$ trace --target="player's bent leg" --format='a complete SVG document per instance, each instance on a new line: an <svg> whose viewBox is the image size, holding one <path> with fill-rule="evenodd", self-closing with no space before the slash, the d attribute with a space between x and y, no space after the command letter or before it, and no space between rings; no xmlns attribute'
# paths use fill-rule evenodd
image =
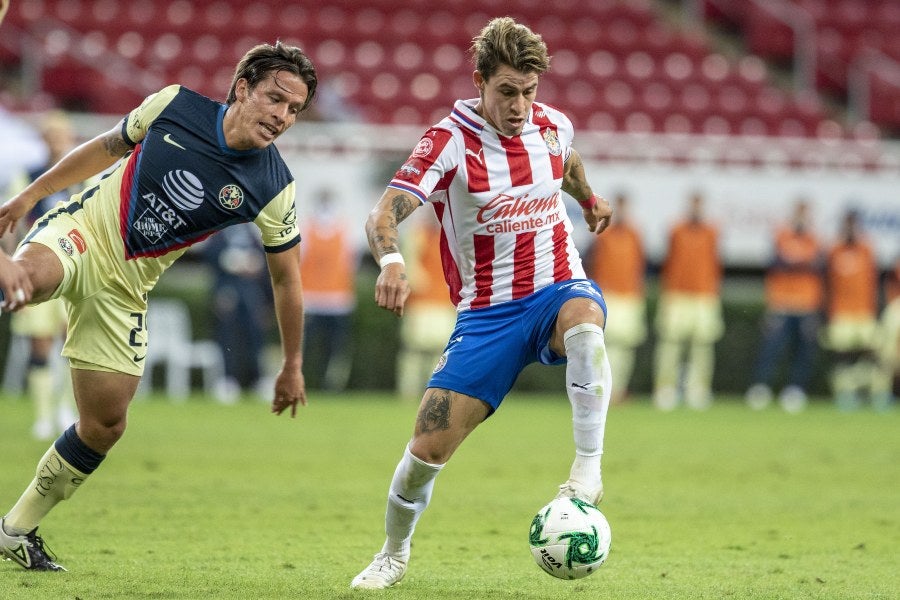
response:
<svg viewBox="0 0 900 600"><path fill-rule="evenodd" d="M77 429L78 435L90 449L102 454L107 453L123 435L127 424L127 409L136 392L140 378L130 374L77 368L72 368L71 372L75 399L79 414Z"/></svg>
<svg viewBox="0 0 900 600"><path fill-rule="evenodd" d="M560 311L551 345L562 341L562 351L555 350L567 357L566 370L566 390L573 412L573 432L576 454L570 472L569 479L560 486L558 497L575 497L595 505L602 499L603 491L601 464L606 417L612 392L612 375L602 327L604 315L599 305L587 298L576 298L565 303Z"/></svg>
<svg viewBox="0 0 900 600"><path fill-rule="evenodd" d="M43 540L36 533L39 522L61 501L69 498L99 466L108 451L124 432L127 407L137 386L138 377L114 373L73 369L73 380L77 402L81 415L79 422L66 430L47 451L38 464L35 477L3 520L0 541L4 554L27 569L54 570L61 568L52 561L44 550Z"/></svg>
<svg viewBox="0 0 900 600"><path fill-rule="evenodd" d="M612 381L611 371L604 343L603 329L592 323L583 323L572 327L564 335L567 358L566 375L567 394L573 411L573 433L575 444L575 456L568 480L560 486L559 497L575 497L595 505L602 499L603 491L601 463L605 425L611 395Z"/></svg>
<svg viewBox="0 0 900 600"><path fill-rule="evenodd" d="M443 466L463 440L490 412L486 404L472 397L441 389L428 389L420 406L414 435L395 471L390 485L385 520L386 540L382 549L368 566L351 581L351 588L383 589L400 582L405 575L410 553L410 543L417 521L429 504L435 479Z"/></svg>
<svg viewBox="0 0 900 600"><path fill-rule="evenodd" d="M64 271L59 258L51 249L40 243L34 242L21 245L15 254L13 260L24 267L33 285L33 290L31 304L36 304L49 299L63 281Z"/></svg>

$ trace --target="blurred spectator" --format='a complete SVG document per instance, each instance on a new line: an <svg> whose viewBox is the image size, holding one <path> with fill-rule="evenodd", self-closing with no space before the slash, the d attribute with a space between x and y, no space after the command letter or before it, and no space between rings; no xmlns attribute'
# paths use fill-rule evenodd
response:
<svg viewBox="0 0 900 600"><path fill-rule="evenodd" d="M15 143L0 144L0 190L5 190L13 184L12 179L25 170L47 159L48 150L37 131L26 122L16 117L0 106L0 139L7 140L15 140Z"/></svg>
<svg viewBox="0 0 900 600"><path fill-rule="evenodd" d="M67 367L62 358L53 356L54 349L58 350L65 336L66 324L66 306L61 298L29 306L12 314L10 327L13 335L28 339L29 349L26 380L26 391L35 408L35 418L32 429L33 438L44 441L54 439L76 421L74 397ZM64 113L54 112L44 117L40 128L41 136L47 148L47 159L37 167L26 170L12 180L7 195L12 197L37 178L75 146L75 135L70 121ZM71 195L80 191L80 187L61 190L44 198L36 204L19 226L18 236L6 239L13 243L10 251L38 219L48 210L60 202L68 200Z"/></svg>
<svg viewBox="0 0 900 600"><path fill-rule="evenodd" d="M874 352L877 333L877 302L878 288L876 259L872 246L863 237L860 226L858 213L852 210L845 213L838 240L829 253L826 279L828 324L823 339L824 346L831 351L833 359L832 386L837 406L844 410L852 410L860 407L862 391L871 391L875 370Z"/></svg>
<svg viewBox="0 0 900 600"><path fill-rule="evenodd" d="M887 409L900 395L900 255L895 260L893 267L886 275L884 286L885 307L882 312L880 324L880 335L877 349L879 368L873 392L873 402L877 408Z"/></svg>
<svg viewBox="0 0 900 600"><path fill-rule="evenodd" d="M345 389L349 378L351 364L350 333L352 317L356 304L354 280L356 272L357 254L347 233L347 222L338 211L333 190L322 188L315 194L313 211L305 220L302 231L301 256L301 268L304 292L305 333L304 340L304 370L308 386L335 392Z"/></svg>
<svg viewBox="0 0 900 600"><path fill-rule="evenodd" d="M261 389L263 385L261 359L271 321L269 316L271 311L270 289L264 249L258 229L252 223L241 223L219 231L205 241L201 249L214 274L212 293L215 338L223 353L226 379L217 385L216 396L219 401L227 403L234 402L243 391Z"/></svg>
<svg viewBox="0 0 900 600"><path fill-rule="evenodd" d="M613 403L621 403L627 398L637 347L646 340L647 332L645 298L644 294L646 264L641 235L629 220L629 203L626 196L621 193L614 198L614 214L612 223L603 234L597 237L586 257L587 274L601 286L609 313L616 317L607 321L605 328L606 347L612 371L613 390L611 399Z"/></svg>
<svg viewBox="0 0 900 600"><path fill-rule="evenodd" d="M710 406L712 399L712 382L715 358L714 345L724 331L721 307L720 290L722 271L718 248L718 229L704 219L704 200L701 194L694 192L689 201L689 208L687 218L671 230L667 252L662 268L659 304L656 315L657 340L654 391L654 404L658 409L671 410L677 406L681 397L679 390L679 376L684 361L683 400L692 409L704 409ZM686 361L681 360L686 347L687 351Z"/></svg>
<svg viewBox="0 0 900 600"><path fill-rule="evenodd" d="M774 257L765 278L766 313L764 317L762 342L753 373L752 384L746 393L746 401L754 409L763 409L771 402L773 394L770 386L776 368L787 347L790 363L787 384L781 391L778 401L787 412L799 412L807 404L807 387L815 358L824 290L824 255L820 242L811 230L810 207L804 198L796 203L789 223L776 230L774 242Z"/></svg>
<svg viewBox="0 0 900 600"><path fill-rule="evenodd" d="M406 258L406 271L410 282L411 292L404 309L404 315L400 322L400 336L401 348L397 363L396 388L399 396L419 400L436 364L455 325L456 311L450 300L441 262L441 230L438 222L430 210L419 218L419 213L414 214L412 226L403 243L403 254Z"/></svg>

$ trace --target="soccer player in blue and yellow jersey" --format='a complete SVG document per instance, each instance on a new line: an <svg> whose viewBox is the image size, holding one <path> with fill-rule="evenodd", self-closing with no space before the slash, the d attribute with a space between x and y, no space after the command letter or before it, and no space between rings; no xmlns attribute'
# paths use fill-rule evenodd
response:
<svg viewBox="0 0 900 600"><path fill-rule="evenodd" d="M0 307L10 310L60 296L66 300L69 327L63 353L69 359L80 421L62 434L38 463L36 477L0 523L0 550L28 570L61 570L37 533L38 523L58 502L69 497L98 466L126 429L126 411L138 385L147 349L147 295L163 271L191 245L228 226L251 221L260 229L265 247L284 356L283 365L275 381L272 411L278 414L306 403L302 363L302 296L294 179L272 142L292 126L314 98L317 81L314 65L300 49L279 43L252 47L238 63L225 105L174 84L149 97L114 128L81 145L0 208L0 235L8 232L43 197L119 164L108 176L37 221L12 258L0 253Z"/></svg>

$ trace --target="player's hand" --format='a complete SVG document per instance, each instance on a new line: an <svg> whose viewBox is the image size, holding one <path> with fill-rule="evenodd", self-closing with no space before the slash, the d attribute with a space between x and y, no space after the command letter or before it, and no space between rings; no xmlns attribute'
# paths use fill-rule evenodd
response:
<svg viewBox="0 0 900 600"><path fill-rule="evenodd" d="M14 261L5 253L0 250L0 288L3 298L0 302L0 309L7 311L15 311L26 305L31 299L33 291L32 283L25 269L18 263Z"/></svg>
<svg viewBox="0 0 900 600"><path fill-rule="evenodd" d="M305 387L305 380L301 371L293 369L287 370L283 369L276 378L274 390L274 396L271 411L277 415L281 415L286 409L290 408L290 415L293 419L296 415L298 404L306 406L307 402Z"/></svg>
<svg viewBox="0 0 900 600"><path fill-rule="evenodd" d="M33 205L29 202L20 194L0 206L0 237L9 232L15 232L17 222L26 215Z"/></svg>
<svg viewBox="0 0 900 600"><path fill-rule="evenodd" d="M612 208L608 202L603 198L595 195L597 202L592 208L582 208L583 215L584 219L588 225L588 230L596 234L600 234L609 226L613 212Z"/></svg>
<svg viewBox="0 0 900 600"><path fill-rule="evenodd" d="M394 313L398 316L402 316L405 303L411 292L407 278L404 265L399 263L390 263L383 268L377 279L375 289L375 300L378 306Z"/></svg>

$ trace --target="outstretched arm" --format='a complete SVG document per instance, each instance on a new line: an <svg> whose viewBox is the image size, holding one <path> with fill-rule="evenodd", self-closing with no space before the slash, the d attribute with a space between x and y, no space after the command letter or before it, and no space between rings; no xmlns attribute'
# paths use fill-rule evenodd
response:
<svg viewBox="0 0 900 600"><path fill-rule="evenodd" d="M296 416L297 404L307 405L305 383L302 370L303 310L302 285L300 267L300 246L298 245L283 252L266 254L273 290L276 317L279 329L283 354L283 365L276 379L272 407L272 412L279 415L290 406L292 417Z"/></svg>
<svg viewBox="0 0 900 600"><path fill-rule="evenodd" d="M0 236L15 230L16 223L29 212L38 201L45 197L76 184L80 183L106 170L129 151L131 147L121 135L121 121L114 128L76 147L54 165L15 196L0 207Z"/></svg>
<svg viewBox="0 0 900 600"><path fill-rule="evenodd" d="M402 257L399 248L399 236L398 225L412 213L420 204L419 200L411 194L394 188L388 188L368 216L365 228L370 249L373 257L381 267L381 272L376 282L375 300L377 305L402 317L405 302L410 294L410 290Z"/></svg>
<svg viewBox="0 0 900 600"><path fill-rule="evenodd" d="M593 194L591 188L587 182L583 164L579 154L573 148L566 162L563 177L562 190L576 199L582 207L583 215L590 231L599 234L608 227L612 213L612 209L606 200Z"/></svg>

